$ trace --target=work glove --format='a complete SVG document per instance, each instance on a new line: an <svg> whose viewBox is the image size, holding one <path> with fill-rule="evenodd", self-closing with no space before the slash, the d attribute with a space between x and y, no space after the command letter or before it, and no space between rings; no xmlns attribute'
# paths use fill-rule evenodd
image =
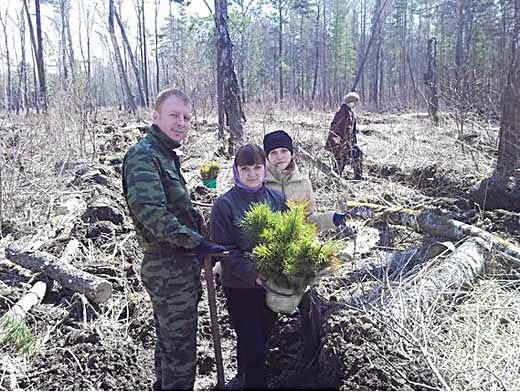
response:
<svg viewBox="0 0 520 392"><path fill-rule="evenodd" d="M210 254L215 254L227 252L230 250L225 246L215 243L207 240L203 240L199 245L191 250L196 255L204 257Z"/></svg>
<svg viewBox="0 0 520 392"><path fill-rule="evenodd" d="M335 214L334 212L333 221L334 225L337 226L343 225L345 224L346 214L337 212Z"/></svg>

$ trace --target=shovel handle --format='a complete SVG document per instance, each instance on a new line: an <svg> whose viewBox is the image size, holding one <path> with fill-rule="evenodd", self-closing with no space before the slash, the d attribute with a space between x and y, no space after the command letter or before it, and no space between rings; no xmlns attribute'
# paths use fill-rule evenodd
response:
<svg viewBox="0 0 520 392"><path fill-rule="evenodd" d="M208 295L208 301L210 313L210 323L215 355L217 374L217 384L215 388L217 390L225 390L225 379L224 375L222 354L219 327L217 313L216 295L211 260L211 256L204 256L204 262L205 276L207 285Z"/></svg>

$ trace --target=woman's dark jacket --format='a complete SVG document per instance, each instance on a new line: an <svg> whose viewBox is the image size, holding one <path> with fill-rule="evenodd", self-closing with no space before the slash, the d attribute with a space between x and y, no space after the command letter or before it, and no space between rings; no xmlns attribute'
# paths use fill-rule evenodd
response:
<svg viewBox="0 0 520 392"><path fill-rule="evenodd" d="M253 261L241 252L251 252L252 248L252 244L245 239L239 225L245 214L253 203L260 202L268 202L273 211L282 211L286 210L286 198L281 192L269 189L264 186L259 190L252 193L238 187L234 186L231 190L220 196L215 202L212 209L211 216L210 231L212 240L216 243L237 248L241 251L231 257L224 258L220 260L222 264L222 283L224 287L245 288L249 288L258 287L255 283L257 272Z"/></svg>

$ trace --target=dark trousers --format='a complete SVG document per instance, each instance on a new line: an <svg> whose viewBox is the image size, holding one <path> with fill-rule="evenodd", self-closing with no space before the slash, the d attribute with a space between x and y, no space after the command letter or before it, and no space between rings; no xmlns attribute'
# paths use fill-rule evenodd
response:
<svg viewBox="0 0 520 392"><path fill-rule="evenodd" d="M357 144L354 144L351 149L339 148L334 152L336 163L336 169L338 174L342 174L346 165L348 164L352 165L356 179L360 179L362 176L362 169L363 153Z"/></svg>
<svg viewBox="0 0 520 392"><path fill-rule="evenodd" d="M319 299L314 289L310 288L303 296L298 308L303 332L303 351L301 360L303 365L309 366L315 357L320 343L321 313L321 308Z"/></svg>
<svg viewBox="0 0 520 392"><path fill-rule="evenodd" d="M237 356L239 375L241 372L244 378L243 390L263 390L267 389L267 368L266 361L269 337L273 329L276 319L276 314L267 307L265 299L265 292L263 289L249 288L238 288L224 287L224 291L227 299L227 305L232 325L237 335Z"/></svg>

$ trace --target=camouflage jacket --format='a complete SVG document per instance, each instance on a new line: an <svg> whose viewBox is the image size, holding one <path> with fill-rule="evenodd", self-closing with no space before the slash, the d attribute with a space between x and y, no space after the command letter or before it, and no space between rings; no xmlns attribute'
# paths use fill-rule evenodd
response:
<svg viewBox="0 0 520 392"><path fill-rule="evenodd" d="M173 253L181 253L200 244L203 238L202 234L203 220L201 216L194 208L191 202L185 179L181 172L179 159L174 150L180 146L174 142L156 126L152 125L143 139L129 149L124 159L123 166L123 187L124 193L140 244L144 249L163 248L171 248Z"/></svg>
<svg viewBox="0 0 520 392"><path fill-rule="evenodd" d="M350 107L346 104L342 104L339 110L335 115L330 127L330 131L326 142L325 149L334 153L340 147L346 148L349 152L353 145L357 145L357 137L356 118L354 113Z"/></svg>

